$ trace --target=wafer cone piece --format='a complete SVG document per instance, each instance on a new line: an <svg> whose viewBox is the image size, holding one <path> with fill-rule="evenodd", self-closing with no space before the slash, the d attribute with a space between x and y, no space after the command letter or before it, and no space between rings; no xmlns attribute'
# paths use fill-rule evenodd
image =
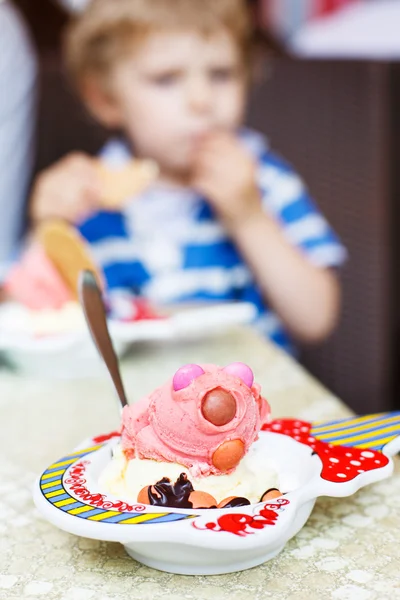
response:
<svg viewBox="0 0 400 600"><path fill-rule="evenodd" d="M101 184L102 196L102 207L107 210L120 210L133 197L138 195L146 189L149 185L155 181L158 175L158 168L156 162L149 160L143 160L135 159L120 167L113 168L108 166L100 160L96 160L96 167Z"/></svg>
<svg viewBox="0 0 400 600"><path fill-rule="evenodd" d="M56 220L54 221L47 221L40 225L36 232L36 237L38 241L42 246L46 254L53 264L76 300L78 300L78 281L80 272L84 270L91 270L95 275L98 283L103 289L103 279L97 267L92 258L87 244L84 239L77 230L66 222Z"/></svg>

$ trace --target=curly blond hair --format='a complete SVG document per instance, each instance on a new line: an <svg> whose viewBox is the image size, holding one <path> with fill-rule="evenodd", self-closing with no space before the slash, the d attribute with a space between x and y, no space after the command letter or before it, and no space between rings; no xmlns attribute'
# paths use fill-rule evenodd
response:
<svg viewBox="0 0 400 600"><path fill-rule="evenodd" d="M244 61L248 62L251 52L252 33L251 20L246 0L92 0L85 11L71 23L67 31L65 42L65 56L68 69L74 80L78 83L88 75L104 76L117 61L123 58L149 34L158 31L171 31L192 30L208 35L223 28L232 35L241 51Z"/></svg>

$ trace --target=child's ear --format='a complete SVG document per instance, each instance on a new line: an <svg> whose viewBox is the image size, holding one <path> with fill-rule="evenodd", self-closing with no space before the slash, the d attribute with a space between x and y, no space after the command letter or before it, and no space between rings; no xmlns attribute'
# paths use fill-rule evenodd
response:
<svg viewBox="0 0 400 600"><path fill-rule="evenodd" d="M109 128L119 128L121 124L121 116L118 104L112 96L112 94L106 89L98 78L93 76L87 76L81 83L81 93L88 109L95 118L103 125Z"/></svg>

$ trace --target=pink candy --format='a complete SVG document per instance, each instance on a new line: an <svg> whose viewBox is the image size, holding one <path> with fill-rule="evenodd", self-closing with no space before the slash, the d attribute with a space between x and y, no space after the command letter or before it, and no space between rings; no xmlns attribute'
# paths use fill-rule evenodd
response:
<svg viewBox="0 0 400 600"><path fill-rule="evenodd" d="M178 391L187 387L198 377L204 374L204 370L197 364L188 364L179 369L174 376L173 381L173 387L174 391ZM252 387L254 380L254 374L249 366L240 362L233 362L222 370L240 379L250 388Z"/></svg>
<svg viewBox="0 0 400 600"><path fill-rule="evenodd" d="M173 381L173 387L174 391L178 391L187 387L197 378L201 375L204 374L204 370L198 365L194 364L189 364L182 367L178 370L174 376Z"/></svg>
<svg viewBox="0 0 400 600"><path fill-rule="evenodd" d="M224 368L224 371L239 378L250 388L251 388L254 382L254 375L250 367L244 363L238 362L234 362Z"/></svg>

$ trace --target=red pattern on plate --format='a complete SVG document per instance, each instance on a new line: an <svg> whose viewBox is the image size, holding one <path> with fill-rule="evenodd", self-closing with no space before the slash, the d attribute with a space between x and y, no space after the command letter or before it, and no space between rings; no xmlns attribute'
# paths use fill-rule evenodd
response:
<svg viewBox="0 0 400 600"><path fill-rule="evenodd" d="M100 435L93 438L92 439L93 442L97 444L103 443L115 437L119 437L121 432L117 431L113 431L113 432L106 434Z"/></svg>
<svg viewBox="0 0 400 600"><path fill-rule="evenodd" d="M359 475L365 472L375 470L385 466L389 463L389 459L380 452L353 447L333 445L319 440L312 436L311 432L312 424L304 421L292 419L277 419L262 427L263 430L286 435L305 445L309 446L317 454L321 460L323 465L321 473L321 478L334 483L341 483L349 481L355 478Z"/></svg>
<svg viewBox="0 0 400 600"><path fill-rule="evenodd" d="M260 509L256 515L251 515L240 513L230 513L223 515L217 519L217 522L209 522L203 527L198 526L195 521L191 524L197 529L210 530L217 532L225 531L242 537L255 533L252 529L259 530L263 529L267 526L271 526L275 525L279 517L279 511L285 510L282 508L290 503L289 499L282 498L273 503L264 504Z"/></svg>
<svg viewBox="0 0 400 600"><path fill-rule="evenodd" d="M80 461L71 468L64 482L69 491L79 498L82 502L86 503L90 506L107 510L113 510L121 512L141 512L145 510L145 505L130 505L122 501L113 502L107 499L104 494L90 492L85 485L87 480L84 477L87 465L90 464L89 461Z"/></svg>

